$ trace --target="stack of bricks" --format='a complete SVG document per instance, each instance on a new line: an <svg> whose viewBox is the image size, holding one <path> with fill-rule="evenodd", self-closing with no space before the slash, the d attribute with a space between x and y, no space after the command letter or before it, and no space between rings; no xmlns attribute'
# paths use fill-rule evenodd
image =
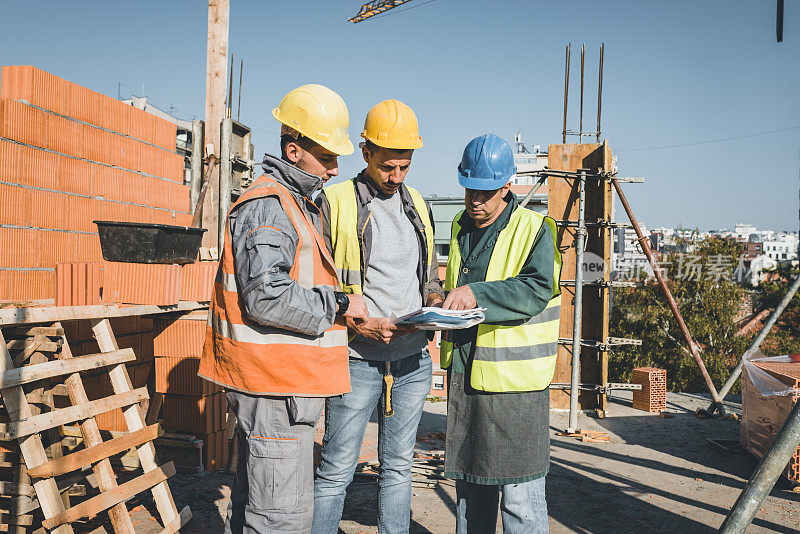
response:
<svg viewBox="0 0 800 534"><path fill-rule="evenodd" d="M149 264L106 262L93 263L60 263L56 265L55 304L59 306L70 306L100 304L129 304L169 306L176 304L180 301L210 302L218 262L199 262L185 265L169 264Z"/></svg>
<svg viewBox="0 0 800 534"><path fill-rule="evenodd" d="M111 327L115 334L119 348L132 348L137 359L126 365L134 389L146 386L150 392L153 388L154 348L154 327L152 318L133 316L110 319ZM74 357L101 352L93 336L89 321L71 321L64 324L65 333ZM90 401L112 396L113 392L107 368L96 371L88 371L82 374L83 383ZM128 428L120 408L95 416L100 430L115 431L127 431Z"/></svg>
<svg viewBox="0 0 800 534"><path fill-rule="evenodd" d="M750 379L749 374L746 370L742 375L742 414L740 430L740 441L743 448L761 459L771 445L800 396L797 392L786 396L778 395L763 396ZM787 386L800 391L800 362L759 362L754 364L761 369ZM800 483L800 446L792 455L783 473L784 477L794 484Z"/></svg>
<svg viewBox="0 0 800 534"><path fill-rule="evenodd" d="M0 75L0 206L0 301L48 302L55 297L54 270L57 263L102 261L94 219L186 225L190 224L189 189L184 183L184 157L176 153L176 125L119 101L30 66L3 66Z"/></svg>
<svg viewBox="0 0 800 534"><path fill-rule="evenodd" d="M219 386L201 379L197 375L205 337L208 312L199 311L175 318L158 318L155 323L155 391L164 394L161 414L163 426L166 432L195 435L204 441L203 454L206 471L227 467L228 441L226 433L227 400Z"/></svg>
<svg viewBox="0 0 800 534"><path fill-rule="evenodd" d="M635 368L632 374L631 382L634 384L641 384L642 390L633 390L633 408L649 412L660 412L666 409L666 370L651 367Z"/></svg>

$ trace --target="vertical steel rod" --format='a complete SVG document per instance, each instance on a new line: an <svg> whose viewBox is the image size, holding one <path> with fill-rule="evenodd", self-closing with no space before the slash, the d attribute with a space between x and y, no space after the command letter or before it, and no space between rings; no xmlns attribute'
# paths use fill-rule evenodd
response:
<svg viewBox="0 0 800 534"><path fill-rule="evenodd" d="M190 163L191 167L190 206L192 216L198 207L197 204L201 189L203 185L204 149L205 145L204 140L205 125L203 121L199 120L192 120L192 138Z"/></svg>
<svg viewBox="0 0 800 534"><path fill-rule="evenodd" d="M749 347L747 352L754 351L758 349L780 316L794 296L800 288L800 274L795 280L779 304L769 318L758 335ZM741 374L743 365L743 357L718 393L723 401L725 397L734 385ZM716 405L712 403L708 410L712 414L716 408Z"/></svg>
<svg viewBox="0 0 800 534"><path fill-rule="evenodd" d="M567 112L568 108L568 100L569 78L571 43L566 45L565 58L565 82L564 99L563 120L562 143L566 143Z"/></svg>
<svg viewBox="0 0 800 534"><path fill-rule="evenodd" d="M585 54L585 42L581 48L581 65L580 88L580 107L579 130L579 143L583 143L583 106L584 84L584 76Z"/></svg>
<svg viewBox="0 0 800 534"><path fill-rule="evenodd" d="M672 294L665 282L651 251L648 240L643 234L617 179L612 178L611 182L614 186L621 202L637 235L637 239L653 270L656 278L666 297L671 310L679 326L693 358L697 364L715 405L723 416L725 412L722 401L704 364L697 347L684 321Z"/></svg>
<svg viewBox="0 0 800 534"><path fill-rule="evenodd" d="M227 104L226 117L231 119L232 115L232 96L233 78L234 66L233 62L235 54L231 53L231 58L229 76L229 82Z"/></svg>
<svg viewBox="0 0 800 534"><path fill-rule="evenodd" d="M599 65L598 88L597 118L596 137L596 142L600 143L601 129L601 118L602 96L603 71L604 51L604 43L602 43L600 49Z"/></svg>
<svg viewBox="0 0 800 534"><path fill-rule="evenodd" d="M745 533L762 504L800 444L800 402L797 401L772 444L767 451L721 526L719 532L723 534Z"/></svg>
<svg viewBox="0 0 800 534"><path fill-rule="evenodd" d="M240 61L240 66L239 87L238 94L237 117L237 122L241 121L240 120L241 103L242 85L243 63L243 58Z"/></svg>
<svg viewBox="0 0 800 534"><path fill-rule="evenodd" d="M580 345L582 329L582 301L583 279L583 254L586 234L585 221L585 170L581 170L578 180L579 200L578 226L575 239L576 255L575 290L571 370L569 422L567 432L572 433L578 431L578 408L580 377Z"/></svg>

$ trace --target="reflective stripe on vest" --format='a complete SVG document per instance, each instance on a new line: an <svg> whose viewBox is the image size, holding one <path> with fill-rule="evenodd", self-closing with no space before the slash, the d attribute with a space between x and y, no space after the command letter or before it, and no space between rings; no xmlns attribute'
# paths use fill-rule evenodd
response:
<svg viewBox="0 0 800 534"><path fill-rule="evenodd" d="M258 324L247 317L236 278L231 239L226 239L221 262L216 276L199 375L226 388L257 394L312 396L330 396L350 392L346 327L336 324L319 336L301 334L278 328ZM230 211L243 202L266 196L276 196L298 236L297 249L289 275L299 285L307 289L323 286L338 289L338 282L332 260L317 230L307 218L290 191L264 174L240 198ZM257 227L247 238L254 245L276 245L268 240L260 242Z"/></svg>
<svg viewBox="0 0 800 534"><path fill-rule="evenodd" d="M543 311L522 324L508 325L483 323L478 326L470 378L471 386L477 390L495 392L531 391L546 389L552 380L557 358L561 298L560 294L551 299ZM554 244L556 240L556 228L553 220L519 206L512 214L507 225L499 234L489 261L485 281L497 281L518 275L528 258L542 225L546 224L552 233ZM458 286L461 271L462 259L457 237L460 230L458 221L464 212L460 212L453 221L445 282L445 289L450 290ZM444 339L441 343L441 367L447 368L452 364L453 344ZM559 290L561 263L561 255L555 246L553 292Z"/></svg>
<svg viewBox="0 0 800 534"><path fill-rule="evenodd" d="M358 206L353 179L329 186L324 189L330 208L331 238L334 262L341 284L342 291L346 293L362 294L364 275L362 271L363 252L361 245L365 229L370 220L368 216L362 228L358 228ZM434 233L427 206L419 191L407 186L415 208L423 223L427 250L427 267L429 272L435 258L434 249Z"/></svg>

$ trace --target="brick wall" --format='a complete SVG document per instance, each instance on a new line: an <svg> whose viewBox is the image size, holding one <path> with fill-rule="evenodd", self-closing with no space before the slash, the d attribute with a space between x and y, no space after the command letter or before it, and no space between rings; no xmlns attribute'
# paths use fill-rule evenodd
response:
<svg viewBox="0 0 800 534"><path fill-rule="evenodd" d="M183 184L183 157L175 152L176 126L151 114L31 66L3 66L0 75L0 206L0 297L0 301L47 301L55 297L55 267L57 263L102 261L95 220L112 220L189 225L189 188Z"/></svg>

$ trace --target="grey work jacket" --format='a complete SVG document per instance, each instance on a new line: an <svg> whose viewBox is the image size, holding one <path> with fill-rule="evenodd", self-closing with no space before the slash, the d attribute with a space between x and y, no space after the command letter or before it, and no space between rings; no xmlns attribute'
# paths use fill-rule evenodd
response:
<svg viewBox="0 0 800 534"><path fill-rule="evenodd" d="M249 200L235 207L228 217L228 229L234 254L234 264L239 291L243 299L248 317L257 323L309 335L320 335L333 325L337 309L333 289L326 287L303 288L288 275L294 260L299 237L277 198L269 196ZM319 210L309 199L319 188L322 182L321 178L307 173L280 159L267 154L263 163L264 172L285 187L293 194L309 220L320 230Z"/></svg>
<svg viewBox="0 0 800 534"><path fill-rule="evenodd" d="M399 191L404 211L415 229L419 244L420 255L417 267L417 273L420 284L420 290L424 306L429 295L435 293L444 297L441 281L438 274L438 264L435 257L428 269L428 251L423 222L415 207L411 196L406 186L402 183ZM359 243L362 254L361 260L362 286L369 261L373 238L371 225L366 224L370 214L369 204L378 192L366 174L366 170L362 170L353 180L358 208L357 219L357 228L364 228L363 234L358 235ZM332 241L330 231L330 206L323 189L315 201L321 212L322 227L324 242L332 254ZM433 218L429 208L429 218L433 225Z"/></svg>

